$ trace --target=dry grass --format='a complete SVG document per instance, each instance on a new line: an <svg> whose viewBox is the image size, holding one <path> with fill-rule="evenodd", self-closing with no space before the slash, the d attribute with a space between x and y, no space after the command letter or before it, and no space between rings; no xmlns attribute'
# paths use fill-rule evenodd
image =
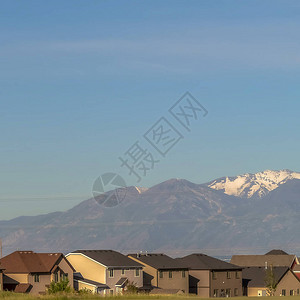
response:
<svg viewBox="0 0 300 300"><path fill-rule="evenodd" d="M80 300L96 300L100 298L108 298L111 300L156 300L154 299L163 300L192 300L196 298L198 299L205 300L204 298L198 298L197 296L173 295L132 295L114 296L110 296L102 297L98 295L86 294L64 294L50 295L36 296L25 294L19 294L8 292L0 292L0 299L15 300ZM272 297L272 300L283 300L283 298L287 300L300 300L300 296L292 296L288 297ZM248 299L250 300L259 299L258 297L235 297L231 300L244 300Z"/></svg>

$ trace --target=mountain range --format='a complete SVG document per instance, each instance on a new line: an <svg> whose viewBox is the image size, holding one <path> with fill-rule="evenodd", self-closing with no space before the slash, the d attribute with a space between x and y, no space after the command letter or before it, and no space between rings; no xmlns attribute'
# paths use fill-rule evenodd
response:
<svg viewBox="0 0 300 300"><path fill-rule="evenodd" d="M195 184L183 179L171 179L149 188L127 187L125 200L115 207L108 208L101 205L93 198L84 201L66 212L56 212L43 215L20 217L7 221L0 221L0 235L3 240L3 252L6 254L15 250L54 251L67 252L78 249L114 249L125 253L143 250L164 252L174 256L196 252L202 252L217 256L247 253L263 253L272 248L280 248L295 253L300 252L300 224L299 220L300 210L300 174L289 170L273 171L268 170L259 173L220 178L205 184Z"/></svg>

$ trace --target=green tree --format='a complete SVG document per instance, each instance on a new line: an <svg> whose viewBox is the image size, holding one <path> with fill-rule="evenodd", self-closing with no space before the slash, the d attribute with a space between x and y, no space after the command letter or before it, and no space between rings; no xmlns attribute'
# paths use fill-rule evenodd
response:
<svg viewBox="0 0 300 300"><path fill-rule="evenodd" d="M48 289L48 293L51 294L60 293L65 292L63 293L68 293L72 292L72 290L69 284L69 282L68 278L64 278L58 282L52 281Z"/></svg>
<svg viewBox="0 0 300 300"><path fill-rule="evenodd" d="M267 292L266 290L268 296L275 296L275 293L277 288L278 282L276 277L272 266L266 270L265 281L266 286L267 290Z"/></svg>

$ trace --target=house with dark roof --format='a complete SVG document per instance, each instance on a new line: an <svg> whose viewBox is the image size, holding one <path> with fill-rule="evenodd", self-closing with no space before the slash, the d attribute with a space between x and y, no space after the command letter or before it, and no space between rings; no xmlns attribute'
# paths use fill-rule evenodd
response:
<svg viewBox="0 0 300 300"><path fill-rule="evenodd" d="M94 293L106 295L113 295L122 293L128 284L133 284L140 289L143 285L143 267L141 264L130 259L126 256L118 252L111 250L78 250L65 255L76 271L74 278L74 288L77 290L88 290Z"/></svg>
<svg viewBox="0 0 300 300"><path fill-rule="evenodd" d="M290 255L281 250L273 250L263 255L233 255L231 259L231 263L237 265L244 267L266 267L270 266L277 267L287 267L291 269L292 269L297 265L299 264L299 261L296 255Z"/></svg>
<svg viewBox="0 0 300 300"><path fill-rule="evenodd" d="M242 268L240 267L212 257L202 254L196 253L181 258L177 258L177 260L189 268L189 292L198 296L207 298L210 297L227 297L242 296Z"/></svg>
<svg viewBox="0 0 300 300"><path fill-rule="evenodd" d="M1 266L4 270L3 281L3 289L20 293L24 293L41 294L46 292L51 282L53 281L57 282L68 277L70 286L73 287L73 275L74 269L62 253L36 253L32 251L16 251L0 259Z"/></svg>
<svg viewBox="0 0 300 300"><path fill-rule="evenodd" d="M188 268L178 261L164 254L158 253L139 253L135 254L128 254L128 257L134 261L138 262L144 266L144 275L143 282L144 290L148 291L152 294L170 294L189 293L189 285L188 278L189 272Z"/></svg>
<svg viewBox="0 0 300 300"><path fill-rule="evenodd" d="M267 270L271 270L273 274L277 287L275 292L275 296L290 296L299 295L300 291L300 283L299 279L289 267L283 266L278 267L247 267L243 269L243 284L244 296L268 296L268 291L266 286L267 284Z"/></svg>

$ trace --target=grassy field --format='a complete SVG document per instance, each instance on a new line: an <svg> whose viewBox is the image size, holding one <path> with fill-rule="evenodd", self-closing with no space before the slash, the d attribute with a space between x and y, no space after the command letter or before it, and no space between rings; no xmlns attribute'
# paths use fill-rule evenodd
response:
<svg viewBox="0 0 300 300"><path fill-rule="evenodd" d="M201 299L206 300L203 298L198 298L197 296L171 295L170 296L164 295L134 295L112 296L102 297L97 295L83 294L60 294L52 295L34 296L26 294L19 294L8 292L0 292L0 299L15 300L34 300L38 299L45 300L80 300L78 299L87 300L95 300L101 298L108 298L111 300L171 300L186 300ZM288 297L272 297L272 300L283 300L283 298L288 300L300 300L300 296L292 296ZM259 299L259 297L235 297L231 299L234 300Z"/></svg>

